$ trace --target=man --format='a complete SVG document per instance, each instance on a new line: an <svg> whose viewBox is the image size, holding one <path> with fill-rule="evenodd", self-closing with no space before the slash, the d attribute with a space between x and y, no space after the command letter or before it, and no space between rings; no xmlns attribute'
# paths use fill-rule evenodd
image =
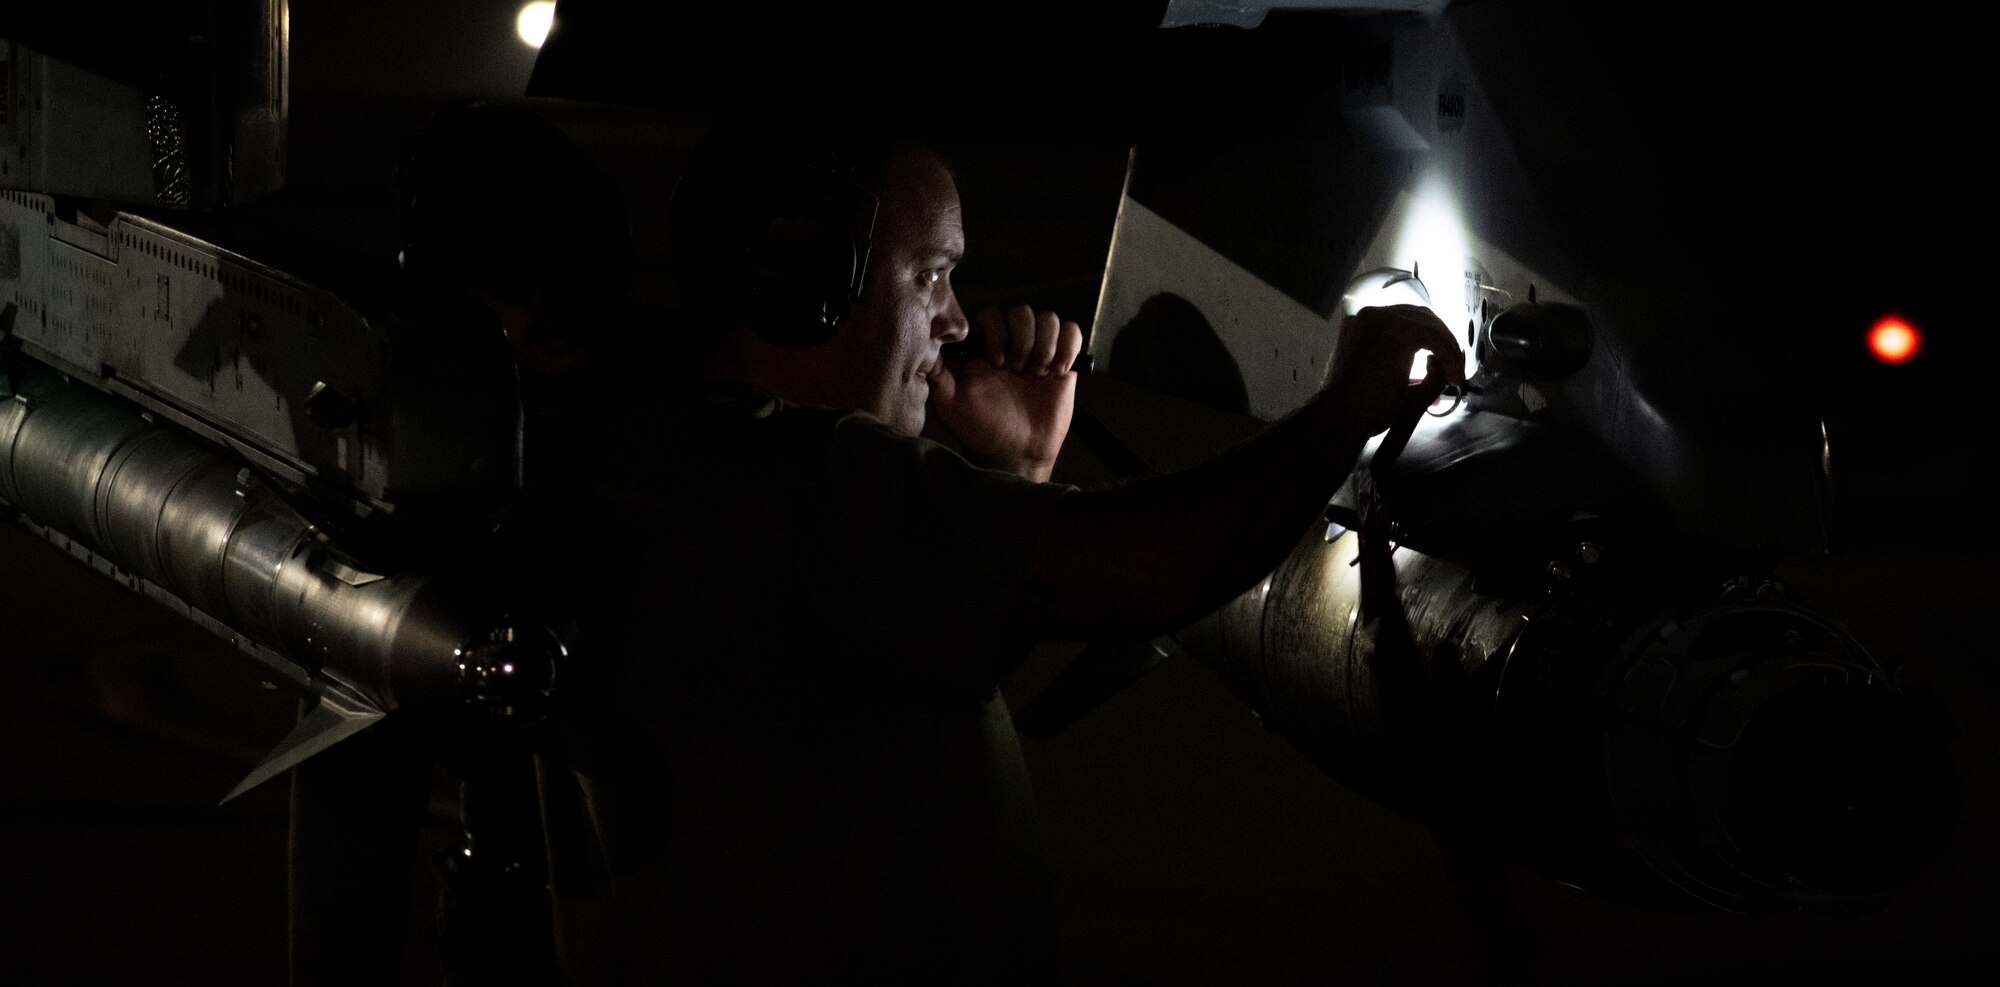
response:
<svg viewBox="0 0 2000 987"><path fill-rule="evenodd" d="M798 132L721 131L694 161L675 196L675 254L691 316L710 329L694 358L707 382L671 416L656 475L643 483L640 587L630 648L619 670L619 708L644 722L668 765L651 846L620 851L618 977L647 981L671 972L697 980L1035 981L1054 976L1053 938L1032 800L998 682L1034 638L1158 634L1230 599L1274 566L1323 507L1371 434L1385 429L1410 395L1406 371L1418 350L1433 350L1437 383L1461 379L1459 352L1442 323L1421 308L1370 309L1344 327L1327 390L1300 412L1211 465L1108 492L1082 492L1045 483L1070 421L1080 334L1075 323L1020 307L967 321L950 283L965 246L953 176L937 156L908 140L845 141ZM954 371L941 348L979 329L984 352ZM967 458L916 436L932 412L952 431Z"/></svg>

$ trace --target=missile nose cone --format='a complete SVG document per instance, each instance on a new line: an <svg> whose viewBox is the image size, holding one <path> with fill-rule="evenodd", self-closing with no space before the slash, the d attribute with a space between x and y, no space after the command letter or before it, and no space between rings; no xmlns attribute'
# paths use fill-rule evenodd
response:
<svg viewBox="0 0 2000 987"><path fill-rule="evenodd" d="M504 620L458 649L458 684L466 709L477 715L505 720L517 725L536 723L548 716L557 667L567 652L555 634L536 623Z"/></svg>

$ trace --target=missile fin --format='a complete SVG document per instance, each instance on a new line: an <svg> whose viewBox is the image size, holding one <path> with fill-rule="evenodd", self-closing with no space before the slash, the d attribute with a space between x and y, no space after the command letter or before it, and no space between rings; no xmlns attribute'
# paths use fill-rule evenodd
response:
<svg viewBox="0 0 2000 987"><path fill-rule="evenodd" d="M327 688L321 692L318 704L247 776L217 804L223 804L382 719L387 714L364 699L337 688Z"/></svg>

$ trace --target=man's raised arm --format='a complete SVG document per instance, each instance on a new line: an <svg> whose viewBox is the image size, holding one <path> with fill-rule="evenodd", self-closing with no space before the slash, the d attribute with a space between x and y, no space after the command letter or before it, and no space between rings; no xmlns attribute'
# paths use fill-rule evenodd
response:
<svg viewBox="0 0 2000 987"><path fill-rule="evenodd" d="M1325 386L1307 405L1219 458L1191 469L1100 492L1077 492L1058 500L1036 546L1011 619L1015 629L1027 636L1078 638L1158 634L1182 626L1235 597L1278 564L1344 481L1368 438L1388 428L1407 401L1424 400L1444 383L1463 384L1463 355L1449 330L1426 307L1405 305L1364 309L1343 324ZM1407 373L1418 351L1433 353L1426 386L1410 384Z"/></svg>

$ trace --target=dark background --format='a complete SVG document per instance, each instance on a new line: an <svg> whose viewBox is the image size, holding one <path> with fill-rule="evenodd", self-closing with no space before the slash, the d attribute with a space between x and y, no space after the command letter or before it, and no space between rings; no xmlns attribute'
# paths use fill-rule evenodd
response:
<svg viewBox="0 0 2000 987"><path fill-rule="evenodd" d="M1788 982L1983 981L2000 970L1995 898L2000 749L1991 714L2000 695L1984 610L2000 585L1982 505L1995 477L1984 390L1990 178L1979 154L1991 86L1975 81L1976 29L1938 13L1730 17L1707 5L1579 5L1684 206L1712 233L1716 282L1759 285L1797 315L1776 327L1826 420L1835 451L1836 553L1787 562L1780 573L1878 653L1909 659L1912 676L1940 691L1956 718L1964 807L1956 836L1940 861L1879 911L1850 915L1737 916L1645 913L1503 867L1481 892L1498 905L1470 917L1427 831L1345 791L1268 733L1204 669L1177 660L1028 755L1061 880L1068 969L1084 983L1469 982L1496 962L1477 945L1501 941L1502 966L1553 983L1676 983L1751 976ZM277 983L283 972L284 785L271 784L219 810L210 807L291 724L293 700L261 686L250 662L7 525L0 536L0 984ZM296 236L388 264L396 251L390 183L398 151L438 104L468 95L520 98L534 54L513 38L514 2L293 1L291 187L258 214ZM953 142L972 248L962 279L972 298L1028 296L1089 316L1125 166L1120 107L1077 103L1037 131L1009 113ZM632 203L641 302L672 306L665 270L665 206L674 176L703 131L705 107L642 107L538 99L525 102L563 127L623 184ZM905 100L913 113L947 115L1007 77L1057 78L1094 57L1054 29L1033 49L953 59L965 42L917 24L905 59L881 62L869 75L870 99ZM657 40L663 73L764 85L719 47L666 32ZM1924 331L1926 350L1904 367L1875 365L1861 346L1869 322L1893 310ZM407 983L434 982L421 901L413 902ZM1049 646L1020 672L1019 692L1039 684L1064 654ZM429 845L449 838L450 785L441 778Z"/></svg>

